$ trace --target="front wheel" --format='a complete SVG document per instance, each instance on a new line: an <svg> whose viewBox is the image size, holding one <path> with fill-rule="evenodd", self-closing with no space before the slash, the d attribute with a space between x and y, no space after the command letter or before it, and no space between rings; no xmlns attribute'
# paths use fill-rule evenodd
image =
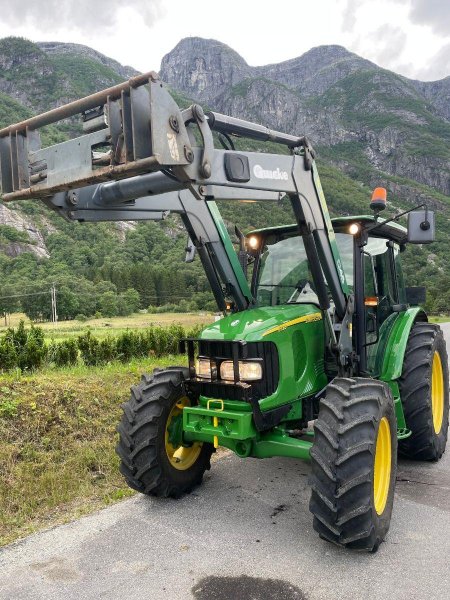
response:
<svg viewBox="0 0 450 600"><path fill-rule="evenodd" d="M311 452L312 471L311 476L312 491L310 509L314 516L313 526L322 538L339 545L358 550L376 551L389 529L393 504L397 462L397 429L393 398L389 387L381 381L361 378L336 378L327 386L326 397L321 400L319 414L314 427L315 436Z"/></svg>
<svg viewBox="0 0 450 600"><path fill-rule="evenodd" d="M121 460L120 469L130 487L149 496L178 497L188 492L201 483L205 470L210 469L210 458L214 449L211 444L195 442L191 444L184 444L182 437L182 412L184 407L191 404L184 388L184 379L187 374L187 369L179 368L171 368L155 372L152 377L144 376L139 384L132 387L130 400L122 405L124 413L118 426L119 440L116 450Z"/></svg>

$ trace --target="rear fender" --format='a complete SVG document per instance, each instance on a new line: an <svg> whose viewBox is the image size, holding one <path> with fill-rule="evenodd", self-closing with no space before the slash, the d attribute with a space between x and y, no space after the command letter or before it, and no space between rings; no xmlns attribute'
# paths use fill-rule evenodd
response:
<svg viewBox="0 0 450 600"><path fill-rule="evenodd" d="M413 326L416 321L428 321L427 317L424 311L419 307L413 307L398 315L392 327L389 332L389 336L386 342L379 379L386 382L396 380L401 376L402 372L405 352L410 332Z"/></svg>

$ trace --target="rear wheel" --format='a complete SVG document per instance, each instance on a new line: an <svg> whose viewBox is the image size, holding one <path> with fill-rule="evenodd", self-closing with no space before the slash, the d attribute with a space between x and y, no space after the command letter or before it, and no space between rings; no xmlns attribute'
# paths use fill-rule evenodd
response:
<svg viewBox="0 0 450 600"><path fill-rule="evenodd" d="M381 381L359 378L336 378L327 388L326 397L321 400L319 414L314 427L315 435L311 455L312 470L311 479L312 490L310 508L314 516L313 526L322 538L339 545L358 550L375 551L383 540L389 528L393 504L397 462L397 430L393 399L389 387Z"/></svg>
<svg viewBox="0 0 450 600"><path fill-rule="evenodd" d="M144 375L139 385L131 387L131 399L122 406L124 413L118 428L119 442L116 450L121 460L120 469L130 487L146 495L178 497L189 492L202 481L204 471L210 468L210 458L214 449L211 444L203 443L184 444L182 437L182 410L191 403L184 388L184 378L187 374L187 370L182 368L171 368L155 372L151 377Z"/></svg>
<svg viewBox="0 0 450 600"><path fill-rule="evenodd" d="M418 323L413 326L409 336L404 360L402 376L399 381L400 393L407 427L412 431L411 436L399 442L399 450L402 455L409 458L420 460L439 460L445 450L447 439L449 420L449 381L447 353L442 331L437 325L426 323Z"/></svg>

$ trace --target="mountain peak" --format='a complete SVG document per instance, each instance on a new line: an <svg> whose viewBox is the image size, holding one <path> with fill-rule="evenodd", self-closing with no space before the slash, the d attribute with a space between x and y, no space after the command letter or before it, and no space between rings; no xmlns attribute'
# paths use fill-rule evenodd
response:
<svg viewBox="0 0 450 600"><path fill-rule="evenodd" d="M242 66L248 66L245 60L236 51L226 44L215 39L194 36L183 38L163 59L163 63L167 56L174 54L182 54L186 52L199 52L221 54L227 55L238 64Z"/></svg>
<svg viewBox="0 0 450 600"><path fill-rule="evenodd" d="M195 97L200 94L208 101L221 94L227 89L246 78L251 76L252 71L244 59L235 51L225 44L216 40L197 37L189 37L181 40L174 49L163 57L160 72L161 78L172 87L181 90L189 96Z"/></svg>

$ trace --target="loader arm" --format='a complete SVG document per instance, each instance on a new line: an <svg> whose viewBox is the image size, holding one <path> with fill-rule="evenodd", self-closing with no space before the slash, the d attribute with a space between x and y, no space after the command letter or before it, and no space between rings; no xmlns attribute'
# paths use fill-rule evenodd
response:
<svg viewBox="0 0 450 600"><path fill-rule="evenodd" d="M304 242L321 309L326 313L331 295L337 321L342 323L339 347L341 365L350 364L352 352L350 326L353 307L314 158L314 152L306 138L277 132L256 124L216 113L207 114L196 104L182 112L156 74L151 72L132 79L124 83L0 130L0 163L3 200L39 199L67 219L82 222L126 220L162 220L171 212L179 214L198 252L219 308L225 311L227 299L231 298L237 311L246 309L255 302L225 226L216 205L215 200L275 202L288 195ZM273 141L288 147L291 155L214 149L213 131L264 141ZM45 126L82 115L83 134L63 142L42 148L38 130Z"/></svg>

